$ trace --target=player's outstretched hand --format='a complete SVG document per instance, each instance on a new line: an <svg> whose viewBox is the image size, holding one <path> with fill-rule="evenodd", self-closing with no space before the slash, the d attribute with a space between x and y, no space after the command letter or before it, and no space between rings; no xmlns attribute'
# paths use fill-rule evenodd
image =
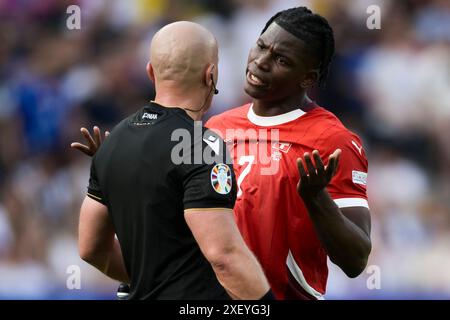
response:
<svg viewBox="0 0 450 320"><path fill-rule="evenodd" d="M80 130L85 139L87 143L87 145L83 144L79 142L75 142L71 143L71 148L77 149L78 150L89 156L93 156L96 152L102 143L102 137L100 128L94 125L93 130L93 138L91 134L86 128L82 127ZM105 131L105 139L111 134L107 131Z"/></svg>
<svg viewBox="0 0 450 320"><path fill-rule="evenodd" d="M341 152L341 149L336 149L329 157L327 166L324 165L318 150L314 150L311 157L311 153L305 153L303 158L297 158L297 164L300 176L300 179L297 185L297 190L302 199L314 197L327 186L335 174L337 169ZM314 163L312 158L312 157L314 158Z"/></svg>

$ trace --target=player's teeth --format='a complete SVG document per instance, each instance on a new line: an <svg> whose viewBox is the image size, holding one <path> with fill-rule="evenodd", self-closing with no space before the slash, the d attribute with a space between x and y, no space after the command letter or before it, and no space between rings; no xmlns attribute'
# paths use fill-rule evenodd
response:
<svg viewBox="0 0 450 320"><path fill-rule="evenodd" d="M257 83L260 84L262 83L261 80L252 74L251 75L251 79Z"/></svg>

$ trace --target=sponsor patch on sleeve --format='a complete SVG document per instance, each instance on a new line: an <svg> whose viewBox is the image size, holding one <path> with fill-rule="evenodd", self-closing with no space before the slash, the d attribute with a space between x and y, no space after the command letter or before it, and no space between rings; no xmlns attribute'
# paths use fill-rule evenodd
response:
<svg viewBox="0 0 450 320"><path fill-rule="evenodd" d="M362 185L366 186L367 184L367 173L359 171L352 170L352 179L353 183Z"/></svg>

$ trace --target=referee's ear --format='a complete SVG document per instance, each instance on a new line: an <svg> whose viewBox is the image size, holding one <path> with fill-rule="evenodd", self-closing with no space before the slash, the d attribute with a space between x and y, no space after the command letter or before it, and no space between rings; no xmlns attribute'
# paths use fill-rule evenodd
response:
<svg viewBox="0 0 450 320"><path fill-rule="evenodd" d="M155 84L155 79L154 70L152 65L150 61L147 64L146 68L147 74L148 75L150 80Z"/></svg>
<svg viewBox="0 0 450 320"><path fill-rule="evenodd" d="M214 63L210 63L206 70L204 77L204 80L207 87L212 87L213 85L214 78L217 78L217 72L215 72L215 65Z"/></svg>

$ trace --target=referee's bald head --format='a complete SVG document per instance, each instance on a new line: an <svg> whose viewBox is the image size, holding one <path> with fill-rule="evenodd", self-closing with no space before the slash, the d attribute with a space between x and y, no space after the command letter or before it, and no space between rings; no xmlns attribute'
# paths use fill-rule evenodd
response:
<svg viewBox="0 0 450 320"><path fill-rule="evenodd" d="M157 87L163 83L168 84L172 83L182 89L189 89L204 82L205 74L212 66L217 66L218 58L218 52L217 41L211 32L198 24L186 21L179 21L165 26L156 33L152 39L150 53L150 62L153 75L152 79Z"/></svg>

